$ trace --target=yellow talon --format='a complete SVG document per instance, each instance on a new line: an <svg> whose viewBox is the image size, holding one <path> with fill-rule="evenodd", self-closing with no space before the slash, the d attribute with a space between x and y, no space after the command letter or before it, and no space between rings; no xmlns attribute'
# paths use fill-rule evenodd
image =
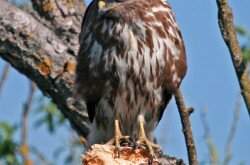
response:
<svg viewBox="0 0 250 165"><path fill-rule="evenodd" d="M103 8L107 5L106 4L105 2L101 0L101 1L98 2L98 6L99 8Z"/></svg>

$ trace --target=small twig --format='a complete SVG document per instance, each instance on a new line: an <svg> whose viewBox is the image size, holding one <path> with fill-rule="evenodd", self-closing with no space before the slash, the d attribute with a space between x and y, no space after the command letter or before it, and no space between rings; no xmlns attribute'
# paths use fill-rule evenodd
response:
<svg viewBox="0 0 250 165"><path fill-rule="evenodd" d="M204 137L207 147L209 151L209 160L211 165L215 165L219 164L219 160L217 150L215 145L212 139L209 126L207 119L207 112L205 108L203 108L200 115L201 120L203 128L204 128Z"/></svg>
<svg viewBox="0 0 250 165"><path fill-rule="evenodd" d="M232 124L230 130L230 132L227 139L225 149L225 157L223 163L223 165L228 165L232 157L231 152L231 145L235 135L237 129L238 123L240 117L241 105L241 101L240 103L241 99L239 97L238 100L236 104L236 107L234 111Z"/></svg>
<svg viewBox="0 0 250 165"><path fill-rule="evenodd" d="M80 141L85 148L87 143L87 138L86 138L83 136L79 136Z"/></svg>
<svg viewBox="0 0 250 165"><path fill-rule="evenodd" d="M72 159L71 164L79 164L78 162L79 158L77 154L77 146L79 146L79 139L76 133L72 130L71 136L72 136L70 141L71 141L69 145L70 145L70 154L72 155Z"/></svg>
<svg viewBox="0 0 250 165"><path fill-rule="evenodd" d="M42 153L38 150L37 149L36 147L32 146L30 148L31 153L36 157L36 161L40 163L37 164L50 165L53 163L50 163Z"/></svg>
<svg viewBox="0 0 250 165"><path fill-rule="evenodd" d="M198 163L196 151L194 140L192 132L191 125L189 118L190 114L195 110L192 108L186 108L182 94L180 90L178 89L175 94L175 98L176 102L179 112L181 120L182 126L183 131L187 148L189 163L191 165L198 165Z"/></svg>
<svg viewBox="0 0 250 165"><path fill-rule="evenodd" d="M10 68L10 64L9 63L5 63L3 70L0 76L0 95L3 87L3 85L6 80L7 79Z"/></svg>
<svg viewBox="0 0 250 165"><path fill-rule="evenodd" d="M22 116L22 124L21 141L20 152L23 158L24 165L31 165L32 163L29 157L29 151L27 143L27 121L28 113L31 108L32 103L33 101L35 90L35 84L32 82L30 82L30 87L29 92L26 103L25 103Z"/></svg>
<svg viewBox="0 0 250 165"><path fill-rule="evenodd" d="M233 19L233 14L231 9L228 4L227 0L215 0L217 1L218 11L218 16L220 29L223 37L227 45L230 52L234 67L237 75L238 81L240 85L242 95L244 99L249 114L250 116L250 80L247 73L246 69L246 65L243 60L243 55L237 39L236 32Z"/></svg>

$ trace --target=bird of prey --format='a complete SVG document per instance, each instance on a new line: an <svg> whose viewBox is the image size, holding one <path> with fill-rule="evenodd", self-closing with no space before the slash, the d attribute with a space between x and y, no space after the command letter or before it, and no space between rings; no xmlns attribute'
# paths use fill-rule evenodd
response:
<svg viewBox="0 0 250 165"><path fill-rule="evenodd" d="M146 145L152 158L155 149L161 148L153 143L154 137L153 133L158 123L161 119L164 111L173 94L178 88L186 73L187 69L185 49L181 34L178 28L169 3L164 0L93 0L86 10L84 16L80 36L79 34L80 47L77 59L76 80L76 88L79 95L85 100L91 126L87 147L97 143L104 143L111 140L119 152L120 141L129 137L135 140L138 145Z"/></svg>

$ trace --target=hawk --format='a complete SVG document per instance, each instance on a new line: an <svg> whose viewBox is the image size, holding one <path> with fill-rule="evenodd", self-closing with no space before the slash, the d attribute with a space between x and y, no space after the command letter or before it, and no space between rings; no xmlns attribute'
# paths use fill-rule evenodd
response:
<svg viewBox="0 0 250 165"><path fill-rule="evenodd" d="M97 143L104 143L109 141L114 137L113 141L119 152L120 141L130 137L136 140L137 145L145 144L149 150L152 157L154 149L160 149L157 145L153 143L154 137L153 133L158 123L161 119L164 111L174 92L178 88L186 73L187 68L184 44L169 3L164 0L93 0L86 10L84 16L80 36L79 34L80 47L77 59L76 80L77 93L85 100L91 126L87 147Z"/></svg>

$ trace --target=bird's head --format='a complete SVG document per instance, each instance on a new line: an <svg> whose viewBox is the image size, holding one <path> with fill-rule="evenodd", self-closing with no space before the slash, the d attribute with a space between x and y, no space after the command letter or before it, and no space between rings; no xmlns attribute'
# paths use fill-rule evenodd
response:
<svg viewBox="0 0 250 165"><path fill-rule="evenodd" d="M150 0L97 0L98 11L97 15L98 14L99 19L110 19L122 21L121 20L127 21L131 20L131 18L138 14L137 11L142 10L143 6L144 8L149 6Z"/></svg>

